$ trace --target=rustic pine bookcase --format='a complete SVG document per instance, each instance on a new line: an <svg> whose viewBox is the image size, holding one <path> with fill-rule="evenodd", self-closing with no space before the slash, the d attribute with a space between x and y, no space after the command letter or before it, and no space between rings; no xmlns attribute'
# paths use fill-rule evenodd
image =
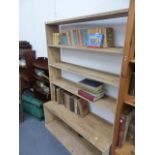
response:
<svg viewBox="0 0 155 155"><path fill-rule="evenodd" d="M48 130L66 147L71 154L76 155L108 155L112 142L113 133L113 129L114 125L111 124L91 113L89 113L86 117L82 118L78 116L71 112L62 105L55 103L52 99L52 86L51 89L51 101L44 104L45 121L45 125ZM52 34L60 31L59 27L60 25L92 21L99 20L109 19L123 17L128 17L128 9L123 9L121 10L113 11L104 13L67 19L68 20L59 20L52 22L46 22L46 31L48 54L48 59L49 73L50 81L51 85L55 85L79 97L78 92L78 88L77 84L68 80L62 78L61 71L66 71L78 74L91 79L95 80L114 86L119 87L120 77L109 73L85 67L64 62L61 61L61 49L76 49L83 55L81 51L86 50L89 52L108 53L119 54L123 54L123 48L118 47L94 49L85 47L72 47L60 45L52 45ZM99 100L93 103L88 104L94 104L99 107L104 109L105 108L110 112L115 113L116 105L116 100L110 97L106 97Z"/></svg>

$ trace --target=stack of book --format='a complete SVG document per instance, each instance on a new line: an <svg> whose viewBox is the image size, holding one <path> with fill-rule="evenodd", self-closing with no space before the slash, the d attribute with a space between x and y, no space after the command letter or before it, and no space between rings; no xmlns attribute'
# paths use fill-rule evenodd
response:
<svg viewBox="0 0 155 155"><path fill-rule="evenodd" d="M92 102L93 102L103 97L105 93L104 91L103 84L100 82L99 82L92 80L88 79L84 79L78 82L78 84L79 89L78 90L78 94L83 97Z"/></svg>
<svg viewBox="0 0 155 155"><path fill-rule="evenodd" d="M61 104L63 105L72 112L74 112L76 114L81 116L82 117L86 116L89 112L89 109L88 102L80 98L79 98L72 94L54 85L52 85L53 93L53 99L57 104Z"/></svg>
<svg viewBox="0 0 155 155"><path fill-rule="evenodd" d="M128 135L128 137L133 137L130 135L135 133L131 133L131 130L130 128L130 134L129 132L128 134L129 129L129 127L131 128L131 125L132 127L131 123L133 119L134 121L135 115L135 110L131 108L129 108L125 110L122 115L120 119L119 129L118 140L118 147L122 147L123 145L126 141L128 139L127 136Z"/></svg>
<svg viewBox="0 0 155 155"><path fill-rule="evenodd" d="M104 48L108 47L112 47L113 45L113 29L108 27L94 27L96 28L82 29L71 29L71 30L60 33L53 33L53 37L52 37L53 42L51 43L56 44L58 44L67 46L78 47L91 47L100 48L104 47Z"/></svg>

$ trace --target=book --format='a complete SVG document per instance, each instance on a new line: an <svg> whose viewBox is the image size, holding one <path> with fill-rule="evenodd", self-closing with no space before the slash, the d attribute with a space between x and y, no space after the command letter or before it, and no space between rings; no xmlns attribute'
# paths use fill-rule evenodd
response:
<svg viewBox="0 0 155 155"><path fill-rule="evenodd" d="M61 96L60 92L61 88L56 88L56 93L57 103L60 104L61 104Z"/></svg>
<svg viewBox="0 0 155 155"><path fill-rule="evenodd" d="M103 44L103 48L112 47L114 46L114 41L113 28L107 27L102 27L101 30L103 32L100 32L104 35Z"/></svg>
<svg viewBox="0 0 155 155"><path fill-rule="evenodd" d="M104 35L100 34L102 33L97 33L95 34L88 34L87 47L95 48L99 48L102 47Z"/></svg>
<svg viewBox="0 0 155 155"><path fill-rule="evenodd" d="M82 99L79 99L78 101L78 105L81 118L82 117L86 116L89 112L88 102Z"/></svg>
<svg viewBox="0 0 155 155"><path fill-rule="evenodd" d="M77 83L78 86L81 87L81 88L93 93L97 93L103 90L103 83L99 82L89 79L86 78L82 80Z"/></svg>
<svg viewBox="0 0 155 155"><path fill-rule="evenodd" d="M70 107L70 111L74 112L74 95L70 95L69 102L70 106L68 107Z"/></svg>
<svg viewBox="0 0 155 155"><path fill-rule="evenodd" d="M52 44L57 45L60 43L60 33L53 33L52 36Z"/></svg>
<svg viewBox="0 0 155 155"><path fill-rule="evenodd" d="M129 125L128 131L127 134L127 138L126 138L128 142L134 145L135 145L135 117L133 117Z"/></svg>
<svg viewBox="0 0 155 155"><path fill-rule="evenodd" d="M130 121L131 121L135 114L135 110L130 108L128 109L126 109L123 113L120 119L119 131L118 138L118 147L122 147L126 140L128 128L129 128Z"/></svg>
<svg viewBox="0 0 155 155"><path fill-rule="evenodd" d="M132 72L130 81L128 94L134 96L135 96L135 72Z"/></svg>
<svg viewBox="0 0 155 155"><path fill-rule="evenodd" d="M98 100L99 99L104 96L104 91L98 94L93 94L83 90L80 90L79 88L78 93L79 95L87 99L92 102L94 102Z"/></svg>

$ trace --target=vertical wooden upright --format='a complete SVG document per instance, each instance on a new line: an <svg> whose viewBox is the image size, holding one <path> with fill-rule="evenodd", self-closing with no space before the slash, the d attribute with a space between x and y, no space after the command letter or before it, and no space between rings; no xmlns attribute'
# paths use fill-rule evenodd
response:
<svg viewBox="0 0 155 155"><path fill-rule="evenodd" d="M135 97L128 94L129 87L132 71L134 65L135 68L135 57L134 59L135 53L135 0L131 0L130 2L130 6L129 10L127 27L125 43L124 49L124 53L123 57L121 75L120 82L119 93L117 103L117 109L116 113L114 129L113 136L112 151L112 155L113 155L117 154L115 152L117 148L118 137L119 129L119 124L121 115L124 109L128 107L126 106L132 106L134 109L135 105ZM120 155L126 155L123 153L117 153Z"/></svg>

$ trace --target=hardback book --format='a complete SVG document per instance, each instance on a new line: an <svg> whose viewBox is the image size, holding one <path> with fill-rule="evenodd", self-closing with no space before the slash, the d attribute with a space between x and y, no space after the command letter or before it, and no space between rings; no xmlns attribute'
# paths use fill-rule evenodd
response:
<svg viewBox="0 0 155 155"><path fill-rule="evenodd" d="M103 89L103 83L89 79L86 78L82 80L77 83L79 87L81 87L83 89L93 93L97 93L102 91Z"/></svg>
<svg viewBox="0 0 155 155"><path fill-rule="evenodd" d="M69 101L70 107L69 105L70 111L74 112L75 108L74 107L74 95L70 95Z"/></svg>
<svg viewBox="0 0 155 155"><path fill-rule="evenodd" d="M132 144L135 145L135 117L133 117L129 125L128 131L127 134L127 141Z"/></svg>
<svg viewBox="0 0 155 155"><path fill-rule="evenodd" d="M57 45L60 43L60 38L59 40L60 36L60 33L53 33L52 36L52 44Z"/></svg>
<svg viewBox="0 0 155 155"><path fill-rule="evenodd" d="M70 102L69 104L70 100L70 95L67 91L65 94L65 96L66 108L70 110Z"/></svg>
<svg viewBox="0 0 155 155"><path fill-rule="evenodd" d="M133 109L129 109L131 108L127 109L126 109L122 115L120 119L119 133L118 136L118 147L122 147L126 140L128 128L129 128L130 121L131 121L135 114L135 110Z"/></svg>
<svg viewBox="0 0 155 155"><path fill-rule="evenodd" d="M103 48L112 47L114 46L114 37L113 28L107 27L102 27L102 34L104 35L103 44Z"/></svg>
<svg viewBox="0 0 155 155"><path fill-rule="evenodd" d="M75 114L78 114L78 111L77 113L78 109L78 99L75 95L74 98L74 110Z"/></svg>
<svg viewBox="0 0 155 155"><path fill-rule="evenodd" d="M80 113L81 118L82 117L86 116L89 112L89 109L88 102L82 99L79 99L78 101L78 105Z"/></svg>
<svg viewBox="0 0 155 155"><path fill-rule="evenodd" d="M63 98L62 96L63 100L63 104L66 108L67 107L66 98L66 94L65 90L62 94Z"/></svg>
<svg viewBox="0 0 155 155"><path fill-rule="evenodd" d="M104 35L103 35L100 33L96 33L94 34L88 34L87 47L95 48L99 48L102 47Z"/></svg>
<svg viewBox="0 0 155 155"><path fill-rule="evenodd" d="M92 102L94 102L103 97L105 93L104 92L103 90L101 93L97 94L93 94L83 90L80 90L79 88L78 93L79 95L87 99Z"/></svg>
<svg viewBox="0 0 155 155"><path fill-rule="evenodd" d="M88 34L92 34L101 33L104 37L103 36L102 46L103 48L112 47L114 46L114 35L113 28L107 27L96 27L94 28L90 28L87 30Z"/></svg>

